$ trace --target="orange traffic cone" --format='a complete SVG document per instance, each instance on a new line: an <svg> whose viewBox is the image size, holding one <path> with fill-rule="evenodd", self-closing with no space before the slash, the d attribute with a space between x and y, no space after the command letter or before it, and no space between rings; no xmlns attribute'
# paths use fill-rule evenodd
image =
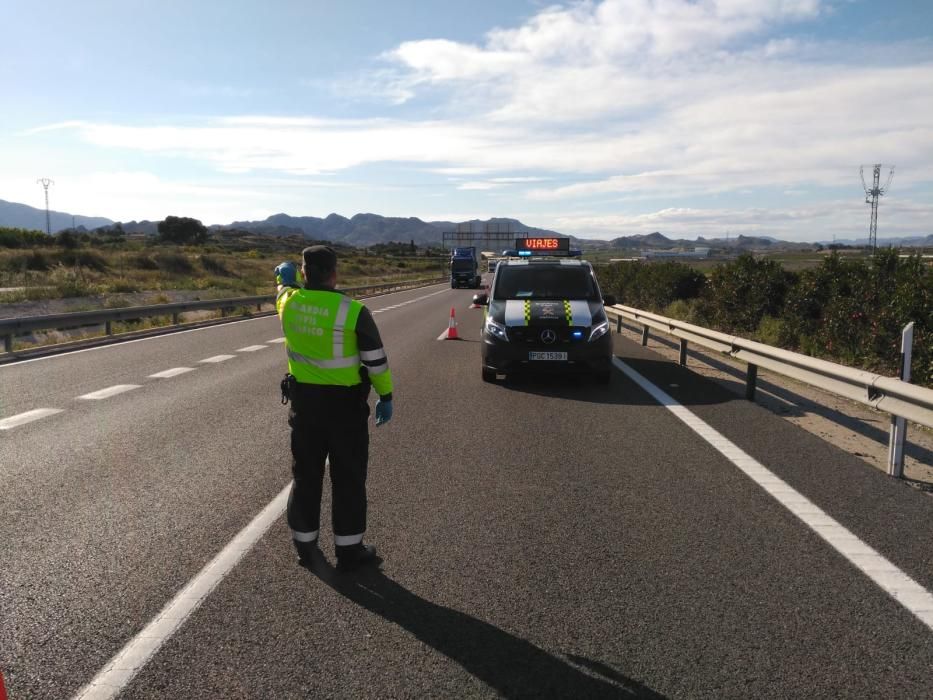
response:
<svg viewBox="0 0 933 700"><path fill-rule="evenodd" d="M459 339L457 331L457 323L455 317L455 308L451 307L450 317L449 322L447 333L447 340L455 339Z"/></svg>

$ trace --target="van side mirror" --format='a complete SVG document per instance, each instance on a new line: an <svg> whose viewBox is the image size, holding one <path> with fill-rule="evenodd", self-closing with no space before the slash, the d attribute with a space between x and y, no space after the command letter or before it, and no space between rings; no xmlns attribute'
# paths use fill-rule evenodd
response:
<svg viewBox="0 0 933 700"><path fill-rule="evenodd" d="M615 306L618 302L615 296L611 294L603 295L603 304L607 306Z"/></svg>
<svg viewBox="0 0 933 700"><path fill-rule="evenodd" d="M473 295L473 304L480 306L488 306L488 295L483 293Z"/></svg>

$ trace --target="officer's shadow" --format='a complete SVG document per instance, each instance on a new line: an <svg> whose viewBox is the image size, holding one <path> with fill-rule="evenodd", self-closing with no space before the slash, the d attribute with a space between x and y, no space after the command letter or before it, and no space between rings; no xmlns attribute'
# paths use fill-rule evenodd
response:
<svg viewBox="0 0 933 700"><path fill-rule="evenodd" d="M455 662L506 698L531 697L645 698L663 700L664 696L604 664L574 655L561 658L503 630L459 611L431 603L408 590L374 567L351 574L341 574L323 559L309 567L312 573L337 592L357 604L399 626Z"/></svg>

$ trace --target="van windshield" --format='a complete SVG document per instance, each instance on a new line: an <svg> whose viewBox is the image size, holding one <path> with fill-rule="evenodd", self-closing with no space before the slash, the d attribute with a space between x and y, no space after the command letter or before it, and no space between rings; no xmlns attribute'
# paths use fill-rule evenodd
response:
<svg viewBox="0 0 933 700"><path fill-rule="evenodd" d="M564 299L599 301L599 294L594 280L588 268L563 266L546 267L530 266L509 266L500 268L493 296L493 300L524 299L560 300Z"/></svg>

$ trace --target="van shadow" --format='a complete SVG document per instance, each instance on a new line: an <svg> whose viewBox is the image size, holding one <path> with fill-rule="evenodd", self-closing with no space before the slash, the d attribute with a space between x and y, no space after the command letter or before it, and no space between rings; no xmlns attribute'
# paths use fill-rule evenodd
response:
<svg viewBox="0 0 933 700"><path fill-rule="evenodd" d="M308 570L339 594L407 631L419 640L450 659L505 698L558 697L614 698L663 700L664 696L602 663L574 655L556 656L525 640L462 612L435 604L413 593L377 569L365 569L353 574L339 573L321 556Z"/></svg>
<svg viewBox="0 0 933 700"><path fill-rule="evenodd" d="M759 375L757 380L758 396L756 402L782 416L801 417L808 414L816 415L877 443L887 444L889 437L889 420L887 416L878 414L878 423L874 424L863 419L820 404L783 386L774 383ZM708 366L728 376L725 382L731 391L744 396L745 386L745 370L718 359L710 354L688 349L688 358ZM933 451L910 441L909 436L905 446L905 455L925 464L933 464ZM651 336L654 341L673 349L678 347L678 342L656 334ZM635 333L641 332L637 329L626 324L624 328Z"/></svg>
<svg viewBox="0 0 933 700"><path fill-rule="evenodd" d="M610 385L602 385L585 375L560 374L543 371L530 371L508 375L505 380L499 380L497 384L509 390L568 401L576 401L609 405L646 406L656 406L657 402L617 369L613 367ZM623 357L623 362L645 377L663 376L681 385L687 385L703 378L666 360L653 360L634 357ZM718 404L738 400L736 395L715 385L710 386L704 385L704 390L691 392L689 398L681 402L687 405ZM666 388L662 382L660 388Z"/></svg>

